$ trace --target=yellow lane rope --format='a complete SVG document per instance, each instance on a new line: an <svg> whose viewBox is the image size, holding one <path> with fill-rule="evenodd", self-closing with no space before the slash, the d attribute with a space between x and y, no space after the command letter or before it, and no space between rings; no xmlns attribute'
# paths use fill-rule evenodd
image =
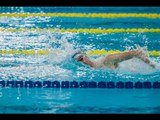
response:
<svg viewBox="0 0 160 120"><path fill-rule="evenodd" d="M0 54L17 54L32 55L46 55L50 53L50 52L55 53L53 52L57 53L64 52L63 50L0 50ZM101 55L110 54L123 52L125 51L115 50L107 50L109 51L103 50L90 50L85 52L87 53L85 54L92 55ZM150 56L156 56L154 57L159 56L160 56L160 51L152 50L153 51L148 51L148 52Z"/></svg>
<svg viewBox="0 0 160 120"><path fill-rule="evenodd" d="M11 17L79 17L83 18L81 17L86 18L129 18L127 17L136 18L160 18L160 14L158 13L2 13L1 12L0 17L4 16Z"/></svg>
<svg viewBox="0 0 160 120"><path fill-rule="evenodd" d="M158 33L160 32L160 28L110 28L106 29L94 28L70 28L66 29L62 28L58 29L60 28L2 28L1 26L0 31L1 32L24 32L28 31L43 32L47 31L54 32L64 32L79 33L120 33L129 32L133 33L142 32L149 32L154 33L152 32Z"/></svg>

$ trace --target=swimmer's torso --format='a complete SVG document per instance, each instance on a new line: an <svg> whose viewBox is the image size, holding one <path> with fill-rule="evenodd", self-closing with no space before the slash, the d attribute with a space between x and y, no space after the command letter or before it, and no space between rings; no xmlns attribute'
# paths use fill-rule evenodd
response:
<svg viewBox="0 0 160 120"><path fill-rule="evenodd" d="M95 61L97 68L107 68L105 67L110 68L114 69L118 67L118 64L116 62L110 61L107 59L107 56L102 56L96 59L95 60Z"/></svg>

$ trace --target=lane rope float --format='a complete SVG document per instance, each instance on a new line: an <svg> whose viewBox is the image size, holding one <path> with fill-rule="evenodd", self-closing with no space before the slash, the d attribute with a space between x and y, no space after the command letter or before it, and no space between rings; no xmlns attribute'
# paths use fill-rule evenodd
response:
<svg viewBox="0 0 160 120"><path fill-rule="evenodd" d="M3 16L10 17L73 17L88 18L153 18L151 19L155 18L153 19L158 18L160 18L160 14L158 13L2 13L1 12L0 17L5 17Z"/></svg>
<svg viewBox="0 0 160 120"><path fill-rule="evenodd" d="M112 81L98 81L100 82L92 81L55 81L33 81L29 80L25 81L19 80L11 80L3 81L5 80L0 80L0 87L5 88L97 88L114 89L114 88L121 89L134 89L132 88L139 89L160 89L160 82L158 81L153 82L149 81L145 81L143 82L139 81L135 82L129 81L124 81L126 82L120 81L116 82Z"/></svg>
<svg viewBox="0 0 160 120"><path fill-rule="evenodd" d="M60 50L56 49L58 50L0 50L0 55L11 54L17 54L32 55L46 55L50 53L54 53L54 52L58 54L61 53L65 52L64 50ZM98 50L91 50L85 51L86 54L91 55L103 55L108 54L119 53L127 51L128 50L123 51L117 50L107 50L109 51L102 49L103 50L96 49ZM160 51L152 50L153 51L148 51L148 53L150 56L154 56L155 57L160 56Z"/></svg>
<svg viewBox="0 0 160 120"><path fill-rule="evenodd" d="M147 32L150 33L160 33L160 28L109 28L105 29L101 28L103 29L97 28L89 28L91 29L87 28L70 28L66 29L62 28L2 28L1 26L0 31L3 32L24 32L28 31L43 32L47 31L54 32L64 32L79 33L126 33L124 32L131 33Z"/></svg>

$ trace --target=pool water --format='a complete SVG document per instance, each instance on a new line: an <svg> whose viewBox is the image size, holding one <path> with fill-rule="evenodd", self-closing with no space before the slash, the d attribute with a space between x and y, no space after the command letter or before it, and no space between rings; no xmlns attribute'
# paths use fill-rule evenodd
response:
<svg viewBox="0 0 160 120"><path fill-rule="evenodd" d="M144 32L134 33L106 33L102 34L88 33L78 33L52 32L47 30L42 32L25 30L27 31L21 32L17 31L13 32L5 31L0 31L0 50L43 50L47 49L52 50L61 50L61 53L51 52L47 55L26 55L6 54L0 55L0 80L30 80L35 81L37 80L42 81L47 80L51 81L55 80L62 81L74 81L72 80L81 81L130 81L134 82L139 81L159 81L160 73L160 66L159 68L160 57L151 56L151 58L157 65L156 69L152 68L138 59L133 59L120 63L119 68L115 71L108 69L93 69L80 63L74 61L71 57L73 51L80 48L86 50L86 51L99 49L112 50L118 50L135 49L137 45L141 46L142 48L146 48L150 51L154 50L159 51L160 49L160 33L148 33ZM160 98L159 89L107 89L89 88L87 89L83 88L71 89L53 88L49 89L45 88L0 88L0 113L81 113L99 113L103 114L114 113L160 113ZM73 17L8 17L0 16L0 24L1 28L78 28L147 28L160 28L160 23L159 18L155 19L145 18L83 18ZM73 12L80 13L160 13L160 7L123 7L75 7L0 7L0 12L3 13L56 13L56 12L60 13L64 12L73 13ZM90 56L94 58L98 56Z"/></svg>

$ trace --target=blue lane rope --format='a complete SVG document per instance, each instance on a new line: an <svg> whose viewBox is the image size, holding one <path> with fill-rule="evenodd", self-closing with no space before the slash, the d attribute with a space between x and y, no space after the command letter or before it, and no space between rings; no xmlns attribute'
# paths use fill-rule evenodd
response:
<svg viewBox="0 0 160 120"><path fill-rule="evenodd" d="M158 81L153 82L147 81L143 82L139 81L136 82L126 81L125 82L121 81L116 82L110 81L98 81L100 82L92 81L34 81L28 80L30 81L26 81L18 80L20 81L8 80L9 81L0 80L0 87L6 88L10 87L8 88L105 88L112 89L116 88L121 89L134 89L132 88L139 89L152 89L150 88L156 89L160 89L160 82Z"/></svg>

